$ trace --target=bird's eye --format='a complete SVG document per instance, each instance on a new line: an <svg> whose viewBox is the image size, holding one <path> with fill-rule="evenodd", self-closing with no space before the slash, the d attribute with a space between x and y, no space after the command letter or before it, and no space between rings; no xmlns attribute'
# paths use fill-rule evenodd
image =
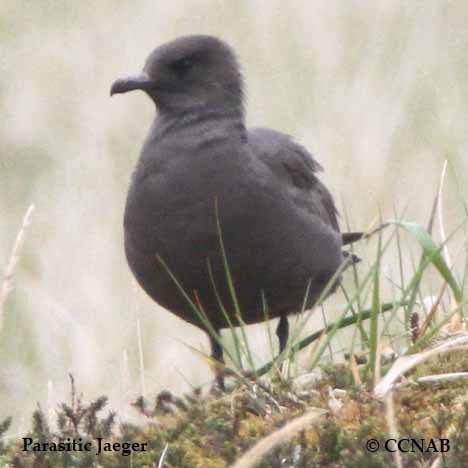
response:
<svg viewBox="0 0 468 468"><path fill-rule="evenodd" d="M177 74L182 75L186 74L193 66L194 62L191 58L182 58L172 63L171 67Z"/></svg>

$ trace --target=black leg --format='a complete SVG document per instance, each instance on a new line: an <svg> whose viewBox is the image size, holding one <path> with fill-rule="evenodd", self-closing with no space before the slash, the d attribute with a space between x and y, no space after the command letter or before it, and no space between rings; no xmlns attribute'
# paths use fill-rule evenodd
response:
<svg viewBox="0 0 468 468"><path fill-rule="evenodd" d="M222 364L224 364L223 349L218 340L214 338L211 334L209 334L211 350L211 357ZM215 369L215 375L216 381L220 389L224 391L225 390L224 379L224 370L217 367ZM220 336L219 330L215 330L219 340Z"/></svg>
<svg viewBox="0 0 468 468"><path fill-rule="evenodd" d="M277 327L276 332L277 337L278 335L279 343L279 353L281 354L284 350L286 346L288 340L289 332L289 326L288 319L286 314L284 314L280 316L280 320Z"/></svg>

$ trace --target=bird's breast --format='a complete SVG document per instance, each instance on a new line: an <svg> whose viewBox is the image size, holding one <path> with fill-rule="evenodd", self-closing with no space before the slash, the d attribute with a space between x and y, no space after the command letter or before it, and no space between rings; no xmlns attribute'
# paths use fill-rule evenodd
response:
<svg viewBox="0 0 468 468"><path fill-rule="evenodd" d="M171 159L163 157L141 162L134 175L129 189L125 213L125 231L127 242L144 253L154 254L157 250L168 253L176 250L182 254L185 249L199 250L201 255L207 255L218 246L217 239L219 235L218 222L228 233L239 229L240 225L249 233L251 223L255 223L259 216L252 203L253 199L259 200L259 193L253 193L260 188L252 179L254 176L236 154L230 154L227 146L223 152L213 150L204 155L173 151Z"/></svg>

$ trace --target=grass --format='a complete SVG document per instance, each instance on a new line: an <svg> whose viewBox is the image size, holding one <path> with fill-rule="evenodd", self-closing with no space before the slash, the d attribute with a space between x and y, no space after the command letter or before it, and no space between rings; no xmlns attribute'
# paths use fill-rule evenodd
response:
<svg viewBox="0 0 468 468"><path fill-rule="evenodd" d="M241 330L230 328L234 349L224 348L233 382L227 392L205 398L199 388L179 399L168 392L160 394L153 405L143 396L135 402L135 409L146 419L142 424L117 423L114 411L101 416L107 402L106 396L87 403L78 395L72 378L70 402L59 405L54 428L50 426L40 407L34 412L28 436L38 440L57 441L69 437L92 440L100 436L119 443L148 441L150 449L147 453L134 453L127 458L115 453L106 453L96 458L92 453L22 452L19 438L6 435L11 422L9 417L0 424L0 460L3 466L25 467L34 466L110 466L223 467L236 463L236 468L281 466L284 459L293 467L333 466L346 467L414 466L418 463L433 466L437 463L455 467L468 463L468 403L467 399L468 367L466 316L468 258L456 255L463 267L451 264L449 249L458 234L464 232L464 246L466 241L467 205L460 197L464 218L456 231L436 242L432 233L436 215L443 232L443 213L441 207L442 181L426 228L400 219L386 221L386 230L379 230L372 261L366 266L352 269L353 294L345 293L346 303L335 320L311 335L301 339L301 333L310 317L304 309L299 313L290 334L290 341L285 352L259 368L254 365L254 351L249 343L222 239L221 227L218 222L220 246L234 310ZM363 447L366 440L373 437L382 442L392 436L415 438L444 437L450 439L453 450L446 454L430 452L403 454L381 451L371 455ZM396 248L400 270L398 284L385 271L385 259L391 247ZM420 247L419 259L410 275L403 271L404 259L412 239ZM352 336L347 354L326 353L339 341L339 330L350 329ZM196 296L192 298L172 277L210 333L214 333ZM435 274L438 296L429 309L422 307ZM391 282L391 301L384 302L386 282ZM230 320L226 306L219 300L222 313ZM331 280L318 301L325 299ZM5 281L10 281L14 268L10 268ZM384 353L385 346L392 351L390 358ZM264 300L264 313L268 319L268 307ZM274 355L273 340L270 333L270 346ZM19 249L13 248L16 263ZM308 353L300 352L307 347L312 350ZM443 310L444 299L448 306Z"/></svg>
<svg viewBox="0 0 468 468"><path fill-rule="evenodd" d="M9 116L1 130L3 146L0 175L2 226L0 233L0 267L4 268L21 218L32 200L37 206L12 291L5 306L2 354L1 418L14 413L13 430L18 430L22 419L27 422L37 400L45 403L49 378L53 383L55 403L66 399L66 372L72 370L86 395L106 394L113 405L141 390L134 313L134 300L121 244L121 211L128 179L153 110L142 96L120 103L108 100L108 85L122 73L139 70L149 49L183 33L203 31L224 37L239 53L247 83L249 123L291 133L316 155L325 168L327 184L335 194L355 199L348 207L356 228L366 224L380 203L386 218L392 215L392 205L413 201L405 219L415 219L425 227L443 156L450 157L459 172L466 172L466 142L468 119L464 119L468 86L466 59L468 50L465 23L468 5L463 2L420 4L416 2L294 2L284 11L284 3L276 1L266 11L261 4L237 3L235 8L213 8L212 2L172 1L160 8L154 1L124 2L117 10L112 2L101 2L98 12L82 1L67 9L47 0L48 8L25 9L15 0L2 1L4 61L10 73L3 75L0 100L2 115ZM196 386L211 377L205 361L172 341L181 340L201 350L205 339L190 326L183 326L139 296L145 380L149 395L167 385L179 393L191 390L178 371ZM364 351L362 332L354 326L339 330L326 348L323 359L332 359L332 353L351 352L348 338L355 334L353 353ZM124 349L128 352L129 383L123 390L109 378L119 367ZM447 232L451 232L458 215L453 208L453 178L445 194ZM258 367L275 355L276 339L272 328L272 352L265 338L260 351L254 347ZM397 321L403 321L401 310L385 313L380 323L394 336ZM400 291L388 291L387 256L382 273L382 301L393 302ZM438 295L434 274L425 274L422 295ZM324 303L329 325L343 309L334 300ZM406 274L412 271L407 259L408 236L402 233ZM318 309L310 320L312 332L321 327ZM303 364L304 352L289 367L290 374ZM234 353L229 330L222 338ZM164 362L167 348L174 357L171 366ZM364 259L375 256L373 243ZM367 263L358 266L358 274L367 271ZM366 302L355 310L366 310L371 303ZM454 262L458 258L456 249L450 248ZM369 330L367 320L360 329ZM399 284L397 267L393 276ZM459 178L465 195L467 187Z"/></svg>
<svg viewBox="0 0 468 468"><path fill-rule="evenodd" d="M21 252L24 241L25 233L27 228L31 222L31 218L35 208L34 205L30 205L23 218L22 225L16 237L10 256L9 260L6 266L0 290L0 332L1 332L3 324L4 305L13 287L12 282L13 277Z"/></svg>

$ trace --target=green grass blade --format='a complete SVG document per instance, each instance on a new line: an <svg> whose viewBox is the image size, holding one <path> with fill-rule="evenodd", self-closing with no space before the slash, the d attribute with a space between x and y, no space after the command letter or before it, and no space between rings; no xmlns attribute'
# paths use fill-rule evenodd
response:
<svg viewBox="0 0 468 468"><path fill-rule="evenodd" d="M234 282L230 269L227 255L225 249L221 226L217 198L215 198L215 213L216 223L221 254L228 287L234 307L235 313L241 329L242 336L246 351L248 361L251 369L254 370L255 368L251 350L248 344L247 335L245 329L245 324L242 319L241 312L235 289Z"/></svg>
<svg viewBox="0 0 468 468"><path fill-rule="evenodd" d="M350 326L356 325L358 318L357 316L350 316L352 317L341 318L318 331L312 334L306 338L295 344L296 351L300 351L316 341L318 339L324 334L328 334L334 330L336 330ZM381 305L380 312L383 313L402 307L407 303L404 302L397 303L386 303ZM261 376L270 371L273 366L277 363L277 359L274 359L257 370L257 376ZM360 320L364 321L369 319L371 315L371 309L367 309L360 312Z"/></svg>
<svg viewBox="0 0 468 468"><path fill-rule="evenodd" d="M187 301L197 317L205 328L205 329L222 347L222 343L219 336L217 332L212 325L203 309L198 307L192 300L160 255L156 255L157 260L159 261L176 286L179 290L182 295ZM232 356L226 348L222 348L226 353L231 361L234 362L234 360Z"/></svg>
<svg viewBox="0 0 468 468"><path fill-rule="evenodd" d="M455 299L458 303L462 301L462 295L461 290L455 278L445 262L441 252L441 247L437 246L432 239L427 231L419 225L413 222L409 222L394 220L390 223L400 226L413 236L419 243L423 250L424 254L439 272L451 289Z"/></svg>
<svg viewBox="0 0 468 468"><path fill-rule="evenodd" d="M217 287L211 265L211 261L207 260L207 265L210 282L214 291L215 295L218 305L229 328L232 336L233 337L234 347L236 354L237 361L232 363L238 366L240 371L242 368L241 345L240 340L234 326L226 309L223 303ZM227 348L220 343L224 352Z"/></svg>

